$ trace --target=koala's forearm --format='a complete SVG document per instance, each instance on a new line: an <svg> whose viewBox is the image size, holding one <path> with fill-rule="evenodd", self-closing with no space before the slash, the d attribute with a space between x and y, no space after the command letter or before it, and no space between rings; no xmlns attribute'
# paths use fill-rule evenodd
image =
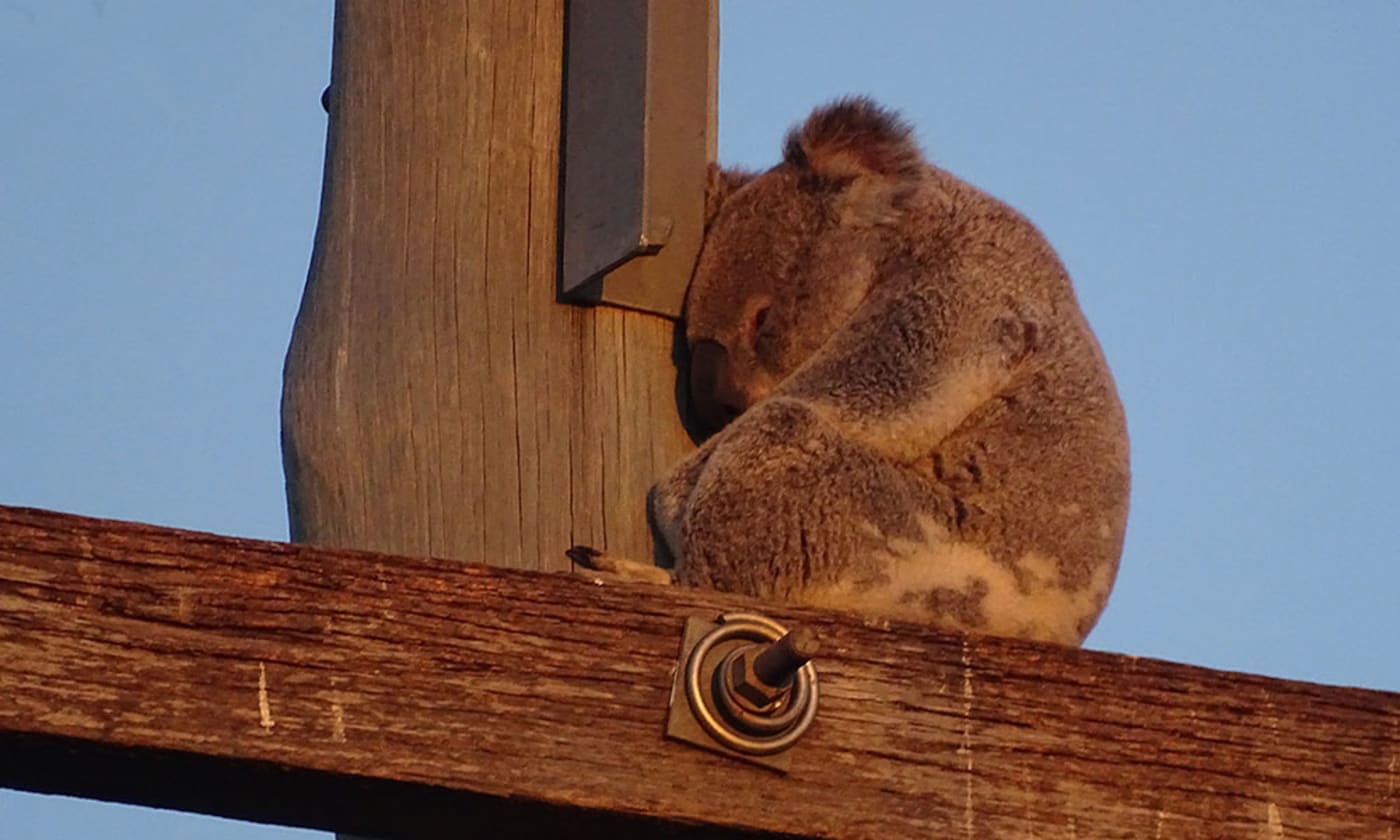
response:
<svg viewBox="0 0 1400 840"><path fill-rule="evenodd" d="M908 402L890 406L888 410L876 415L865 414L849 402L830 397L814 399L808 404L823 420L840 430L848 440L896 463L911 463L925 457L978 410L1005 390L1012 381L1011 372L993 358L981 355L953 359L928 374L928 381Z"/></svg>
<svg viewBox="0 0 1400 840"><path fill-rule="evenodd" d="M801 401L851 441L897 463L910 463L925 457L980 408L1012 387L1024 357L1002 339L1005 328L994 319L949 325L921 310L946 308L946 302L929 295L890 295L883 300L877 293L865 312L842 334L834 337L823 350L774 393Z"/></svg>

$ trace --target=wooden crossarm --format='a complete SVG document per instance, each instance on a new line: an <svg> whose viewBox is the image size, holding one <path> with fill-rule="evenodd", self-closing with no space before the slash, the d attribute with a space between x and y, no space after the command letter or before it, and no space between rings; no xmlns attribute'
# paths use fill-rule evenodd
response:
<svg viewBox="0 0 1400 840"><path fill-rule="evenodd" d="M592 583L573 577L241 539L19 508L0 508L0 784L302 826L414 836L706 836L744 832L847 838L1156 837L1379 838L1400 835L1400 695L1229 673L1130 657L991 638L965 638L833 612L772 607L709 592ZM753 610L820 630L821 711L784 776L663 739L667 699L684 618L734 609Z"/></svg>

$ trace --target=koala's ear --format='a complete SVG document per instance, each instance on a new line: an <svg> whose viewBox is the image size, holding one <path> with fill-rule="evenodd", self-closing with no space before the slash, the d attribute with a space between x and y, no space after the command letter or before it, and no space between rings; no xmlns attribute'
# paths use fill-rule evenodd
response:
<svg viewBox="0 0 1400 840"><path fill-rule="evenodd" d="M723 168L719 164L711 162L708 166L705 193L704 229L708 230L728 197L755 177L755 174L741 170Z"/></svg>
<svg viewBox="0 0 1400 840"><path fill-rule="evenodd" d="M896 112L882 107L866 97L849 97L816 109L802 126L795 128L788 134L784 148L784 160L822 183L839 188L838 210L843 223L860 226L883 224L896 217L906 200L927 177L927 164L913 137L912 128Z"/></svg>

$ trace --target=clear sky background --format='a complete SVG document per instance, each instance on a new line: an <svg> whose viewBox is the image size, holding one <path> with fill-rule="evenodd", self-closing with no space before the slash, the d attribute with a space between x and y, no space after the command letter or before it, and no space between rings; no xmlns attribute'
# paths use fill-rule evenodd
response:
<svg viewBox="0 0 1400 840"><path fill-rule="evenodd" d="M1119 584L1089 647L1285 677L1400 691L1400 395L1400 5L1390 2L977 3L730 0L722 4L721 158L756 167L776 161L781 133L816 104L846 92L870 93L909 116L932 160L1015 204L1045 231L1067 264L1116 375L1133 438L1133 506ZM317 99L328 78L332 10L329 0L0 0L0 502L272 539L287 537L278 437L280 368L307 267L319 198L325 122ZM7 838L287 838L322 834L0 790L0 834Z"/></svg>

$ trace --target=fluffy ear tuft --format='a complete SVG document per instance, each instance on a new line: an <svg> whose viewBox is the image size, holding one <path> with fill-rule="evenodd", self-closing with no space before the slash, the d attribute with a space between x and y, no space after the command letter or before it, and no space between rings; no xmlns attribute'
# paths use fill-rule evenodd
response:
<svg viewBox="0 0 1400 840"><path fill-rule="evenodd" d="M927 164L913 139L913 129L894 111L882 107L867 97L846 97L815 110L803 125L790 131L785 142L784 157L787 162L807 169L822 179L839 182L870 175L898 178L918 178Z"/></svg>
<svg viewBox="0 0 1400 840"><path fill-rule="evenodd" d="M709 230L725 201L736 191L755 177L753 173L741 170L724 168L713 162L708 165L705 192L704 229Z"/></svg>

